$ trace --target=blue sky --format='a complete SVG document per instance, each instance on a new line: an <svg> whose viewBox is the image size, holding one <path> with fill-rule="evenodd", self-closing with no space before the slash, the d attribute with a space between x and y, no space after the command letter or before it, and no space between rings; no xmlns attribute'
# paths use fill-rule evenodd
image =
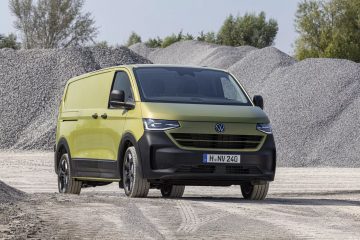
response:
<svg viewBox="0 0 360 240"><path fill-rule="evenodd" d="M85 11L91 12L99 29L98 41L105 40L112 44L121 44L125 43L131 31L136 31L145 41L149 38L158 36L163 37L174 32L178 32L182 29L184 33L198 34L201 30L208 31L218 31L224 20L229 14L238 15L242 15L247 12L259 13L264 10L268 17L275 18L279 24L279 31L274 45L281 50L289 54L293 53L293 43L296 38L296 34L294 26L294 17L299 0L175 0L102 0L86 0L85 7ZM15 32L13 25L14 17L10 14L7 0L0 0L0 33L6 33Z"/></svg>

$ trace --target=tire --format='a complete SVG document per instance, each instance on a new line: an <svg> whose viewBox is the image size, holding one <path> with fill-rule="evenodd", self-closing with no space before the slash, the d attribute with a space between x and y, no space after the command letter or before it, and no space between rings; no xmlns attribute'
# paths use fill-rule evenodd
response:
<svg viewBox="0 0 360 240"><path fill-rule="evenodd" d="M244 198L248 200L263 200L265 199L268 192L269 186L269 182L266 182L266 184L260 185L254 185L250 183L246 183L241 185L241 191Z"/></svg>
<svg viewBox="0 0 360 240"><path fill-rule="evenodd" d="M58 170L58 187L59 193L68 194L80 194L81 190L82 182L76 180L72 178L70 166L70 160L69 155L66 153L61 156L59 163Z"/></svg>
<svg viewBox="0 0 360 240"><path fill-rule="evenodd" d="M166 198L181 198L183 195L185 190L185 186L183 185L162 185L160 189L162 196Z"/></svg>
<svg viewBox="0 0 360 240"><path fill-rule="evenodd" d="M131 146L126 151L124 155L123 166L123 183L125 194L129 197L135 198L140 197L147 197L150 187L150 183L145 179L143 177L141 170L141 166L135 147Z"/></svg>

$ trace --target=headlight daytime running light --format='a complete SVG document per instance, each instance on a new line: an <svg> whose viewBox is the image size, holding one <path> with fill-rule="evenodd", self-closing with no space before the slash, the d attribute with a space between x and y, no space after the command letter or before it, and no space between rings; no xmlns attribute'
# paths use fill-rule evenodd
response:
<svg viewBox="0 0 360 240"><path fill-rule="evenodd" d="M180 127L180 125L178 121L174 120L166 120L158 119L144 118L143 121L145 130L162 130L162 131L176 128Z"/></svg>
<svg viewBox="0 0 360 240"><path fill-rule="evenodd" d="M272 134L272 128L270 124L271 123L258 123L256 126L256 128L257 130L267 134Z"/></svg>

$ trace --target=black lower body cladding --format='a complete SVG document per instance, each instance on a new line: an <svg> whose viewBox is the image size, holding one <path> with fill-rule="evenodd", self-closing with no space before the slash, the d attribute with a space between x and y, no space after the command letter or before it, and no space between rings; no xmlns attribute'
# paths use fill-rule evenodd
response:
<svg viewBox="0 0 360 240"><path fill-rule="evenodd" d="M274 180L276 164L276 150L273 135L268 135L263 145L259 151L253 152L228 152L218 151L211 149L207 151L201 150L190 151L181 149L174 144L164 132L158 131L146 131L138 142L138 150L141 156L143 176L151 182L156 183L163 183L163 182L182 185L202 185L217 186L238 185L245 182L251 182L272 181ZM241 164L225 164L203 163L203 153L224 154L241 154Z"/></svg>

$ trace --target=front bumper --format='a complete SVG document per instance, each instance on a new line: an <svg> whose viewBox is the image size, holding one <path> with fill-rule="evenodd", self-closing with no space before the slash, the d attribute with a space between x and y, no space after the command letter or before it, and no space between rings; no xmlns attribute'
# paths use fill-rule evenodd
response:
<svg viewBox="0 0 360 240"><path fill-rule="evenodd" d="M268 135L263 145L259 151L253 152L223 152L212 150L207 151L201 150L190 151L181 149L174 144L164 132L156 131L146 131L138 142L138 148L142 163L142 170L144 177L153 183L166 183L186 185L212 185L217 186L237 185L246 182L255 182L272 181L274 180L276 164L276 150L273 135ZM241 164L204 164L202 161L204 153L237 154L241 154Z"/></svg>

